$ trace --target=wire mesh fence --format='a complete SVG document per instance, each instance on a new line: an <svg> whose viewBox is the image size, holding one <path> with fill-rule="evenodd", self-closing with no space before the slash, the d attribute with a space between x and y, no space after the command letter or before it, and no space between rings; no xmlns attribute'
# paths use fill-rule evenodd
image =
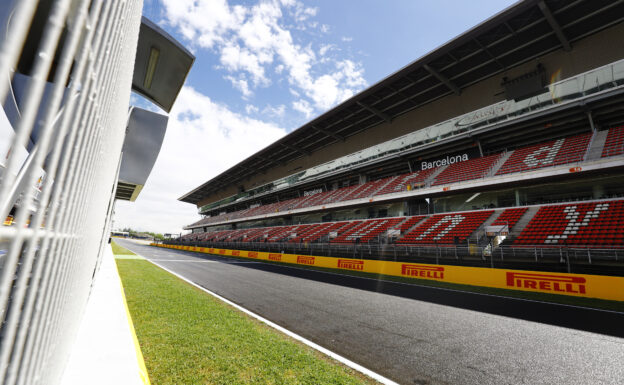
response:
<svg viewBox="0 0 624 385"><path fill-rule="evenodd" d="M4 2L2 12L5 34L0 42L0 99L5 101L1 115L3 152L0 167L0 216L7 219L0 229L0 338L0 382L4 384L58 384L81 320L108 233L125 129L142 4L141 0L110 1L102 0L56 0L50 1L16 0ZM17 112L11 117L10 106Z"/></svg>

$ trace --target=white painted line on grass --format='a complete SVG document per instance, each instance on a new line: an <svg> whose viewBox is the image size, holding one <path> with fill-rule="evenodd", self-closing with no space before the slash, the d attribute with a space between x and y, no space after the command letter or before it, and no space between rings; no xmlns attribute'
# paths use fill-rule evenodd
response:
<svg viewBox="0 0 624 385"><path fill-rule="evenodd" d="M253 312L207 289L155 262L146 257L145 259L166 271L229 305L246 314L304 344L328 356L353 369L383 384L390 385L397 385L399 384L354 362L313 342Z"/></svg>

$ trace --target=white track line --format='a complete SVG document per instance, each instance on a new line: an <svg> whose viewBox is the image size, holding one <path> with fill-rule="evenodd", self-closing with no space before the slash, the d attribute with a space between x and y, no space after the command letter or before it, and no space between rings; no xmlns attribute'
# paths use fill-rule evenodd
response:
<svg viewBox="0 0 624 385"><path fill-rule="evenodd" d="M354 362L313 342L253 312L205 288L157 263L156 262L144 257L148 261L175 276L220 300L267 325L312 348L361 373L383 384L390 385L397 385L399 384Z"/></svg>

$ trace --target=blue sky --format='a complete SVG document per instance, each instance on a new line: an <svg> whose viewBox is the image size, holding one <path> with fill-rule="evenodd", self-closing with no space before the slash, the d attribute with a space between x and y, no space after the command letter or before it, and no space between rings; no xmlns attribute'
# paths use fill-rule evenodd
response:
<svg viewBox="0 0 624 385"><path fill-rule="evenodd" d="M492 0L469 1L449 0L426 1L410 0L320 0L312 1L290 0L145 0L143 14L184 44L196 55L196 61L170 115L168 130L159 158L145 188L135 203L118 202L114 226L161 232L180 232L183 225L199 219L194 206L176 201L177 198L296 128L511 5L514 1ZM146 104L135 96L131 100L142 107Z"/></svg>

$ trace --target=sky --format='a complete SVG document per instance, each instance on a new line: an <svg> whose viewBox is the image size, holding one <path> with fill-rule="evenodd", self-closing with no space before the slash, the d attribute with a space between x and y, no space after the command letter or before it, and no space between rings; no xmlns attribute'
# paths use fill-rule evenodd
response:
<svg viewBox="0 0 624 385"><path fill-rule="evenodd" d="M508 0L435 0L255 0L245 1L223 0L144 0L143 14L173 36L197 57L169 116L169 122L161 151L146 185L135 202L117 201L113 226L117 229L129 227L137 230L164 233L182 233L184 226L200 219L196 205L180 202L178 198L302 125L395 72L514 3ZM166 113L133 93L130 104Z"/></svg>

